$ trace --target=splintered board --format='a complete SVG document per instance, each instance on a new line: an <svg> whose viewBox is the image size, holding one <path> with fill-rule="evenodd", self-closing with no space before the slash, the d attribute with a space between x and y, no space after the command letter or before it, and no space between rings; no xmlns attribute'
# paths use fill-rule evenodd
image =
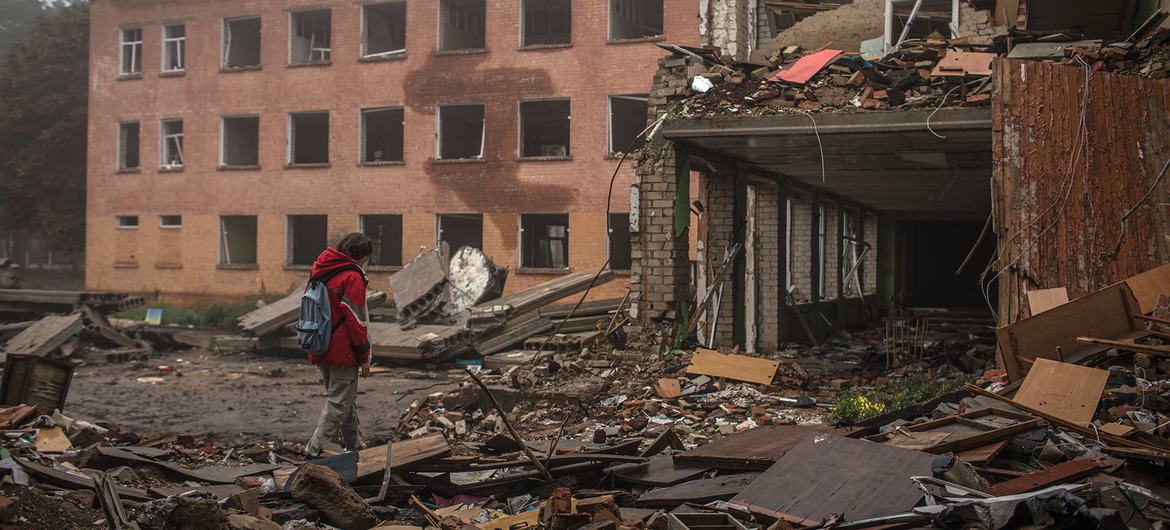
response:
<svg viewBox="0 0 1170 530"><path fill-rule="evenodd" d="M778 361L742 355L728 354L722 354L716 351L699 348L693 357L690 365L687 369L688 374L709 376L766 385L771 383L779 366Z"/></svg>
<svg viewBox="0 0 1170 530"><path fill-rule="evenodd" d="M1108 371L1044 359L1037 359L1025 379L1020 389L1013 398L1014 402L1030 407L1060 419L1079 424L1092 422L1109 375Z"/></svg>
<svg viewBox="0 0 1170 530"><path fill-rule="evenodd" d="M921 500L923 494L909 478L915 476L930 476L935 455L866 441L823 434L811 434L730 501L745 506L755 514L799 524L817 525L834 514L844 514L851 521L908 512Z"/></svg>
<svg viewBox="0 0 1170 530"><path fill-rule="evenodd" d="M392 460L392 469L397 469L447 456L451 453L451 448L441 433L437 433L393 443ZM357 477L361 479L376 474L381 475L386 466L386 457L387 449L385 445L360 450L357 465Z"/></svg>

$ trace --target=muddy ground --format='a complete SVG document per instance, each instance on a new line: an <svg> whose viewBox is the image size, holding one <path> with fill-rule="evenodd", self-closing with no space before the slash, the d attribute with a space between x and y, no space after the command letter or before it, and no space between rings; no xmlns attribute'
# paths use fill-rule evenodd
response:
<svg viewBox="0 0 1170 530"><path fill-rule="evenodd" d="M76 369L64 413L69 416L90 421L107 420L143 437L185 433L223 445L238 445L253 442L306 442L315 426L324 401L323 387L317 369L302 358L275 357L252 354L211 354L199 350L165 354L147 362L87 365ZM392 368L360 381L358 402L359 414L366 440L370 442L387 439L410 403L431 393L450 390L463 378L457 374L449 377L446 370L425 371L402 368Z"/></svg>

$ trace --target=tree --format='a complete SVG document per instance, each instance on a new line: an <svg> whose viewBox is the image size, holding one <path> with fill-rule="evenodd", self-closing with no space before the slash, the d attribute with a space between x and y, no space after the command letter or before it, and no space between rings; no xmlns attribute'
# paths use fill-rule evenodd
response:
<svg viewBox="0 0 1170 530"><path fill-rule="evenodd" d="M89 6L86 2L51 8L36 20L27 38L9 49L0 59L0 212L0 224L9 228L41 233L58 250L76 251L84 249L86 163Z"/></svg>
<svg viewBox="0 0 1170 530"><path fill-rule="evenodd" d="M38 0L0 0L0 54L25 38L29 32L36 17L44 12L44 5Z"/></svg>

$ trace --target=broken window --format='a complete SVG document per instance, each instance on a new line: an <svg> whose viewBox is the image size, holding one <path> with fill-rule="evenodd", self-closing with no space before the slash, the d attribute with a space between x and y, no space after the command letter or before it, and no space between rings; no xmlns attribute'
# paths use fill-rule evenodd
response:
<svg viewBox="0 0 1170 530"><path fill-rule="evenodd" d="M568 267L568 214L521 214L521 267L526 268L551 269L562 269Z"/></svg>
<svg viewBox="0 0 1170 530"><path fill-rule="evenodd" d="M182 227L182 215L159 215L159 227L167 229L176 229Z"/></svg>
<svg viewBox="0 0 1170 530"><path fill-rule="evenodd" d="M290 26L289 63L294 65L329 62L331 58L331 12L328 8L322 10L295 12L290 14Z"/></svg>
<svg viewBox="0 0 1170 530"><path fill-rule="evenodd" d="M163 57L162 70L165 72L177 72L185 69L185 24L175 24L163 26Z"/></svg>
<svg viewBox="0 0 1170 530"><path fill-rule="evenodd" d="M520 115L521 157L566 157L570 155L570 100L529 101L520 103Z"/></svg>
<svg viewBox="0 0 1170 530"><path fill-rule="evenodd" d="M136 215L120 215L116 217L116 226L120 229L135 229L139 227L139 217Z"/></svg>
<svg viewBox="0 0 1170 530"><path fill-rule="evenodd" d="M486 22L486 13L485 0L440 0L439 7L440 11L439 52L462 50L480 50L485 48Z"/></svg>
<svg viewBox="0 0 1170 530"><path fill-rule="evenodd" d="M611 213L608 218L609 222L608 232L609 256L609 269L618 270L624 271L632 269L630 226L630 218L629 213Z"/></svg>
<svg viewBox="0 0 1170 530"><path fill-rule="evenodd" d="M363 163L398 162L403 161L404 113L403 108L362 109L361 133L362 147L362 159Z"/></svg>
<svg viewBox="0 0 1170 530"><path fill-rule="evenodd" d="M120 71L121 75L136 75L141 74L141 68L143 37L141 28L127 28L121 30L121 42Z"/></svg>
<svg viewBox="0 0 1170 530"><path fill-rule="evenodd" d="M245 17L247 18L225 19L223 25L223 35L221 65L223 69L255 68L261 66L261 17Z"/></svg>
<svg viewBox="0 0 1170 530"><path fill-rule="evenodd" d="M362 215L359 220L361 232L372 239L374 249L370 261L371 266L402 266L402 215Z"/></svg>
<svg viewBox="0 0 1170 530"><path fill-rule="evenodd" d="M522 8L523 14L522 46L565 44L571 43L571 0L524 0Z"/></svg>
<svg viewBox="0 0 1170 530"><path fill-rule="evenodd" d="M609 0L609 40L639 39L659 36L664 34L664 13L663 0Z"/></svg>
<svg viewBox="0 0 1170 530"><path fill-rule="evenodd" d="M460 248L467 246L483 250L483 214L441 214L437 216L438 228L438 240L447 244L452 255Z"/></svg>
<svg viewBox="0 0 1170 530"><path fill-rule="evenodd" d="M257 216L243 215L220 216L219 231L219 265L224 266L253 266L257 264Z"/></svg>
<svg viewBox="0 0 1170 530"><path fill-rule="evenodd" d="M234 116L222 118L221 123L220 152L220 167L259 167L259 116Z"/></svg>
<svg viewBox="0 0 1170 530"><path fill-rule="evenodd" d="M480 104L467 104L463 105L445 105L439 107L438 118L439 122L438 129L439 159L469 159L482 157L484 132L484 106Z"/></svg>
<svg viewBox="0 0 1170 530"><path fill-rule="evenodd" d="M160 160L160 166L165 169L175 169L183 167L183 120L179 119L173 119L171 120L163 120L160 127L161 137Z"/></svg>
<svg viewBox="0 0 1170 530"><path fill-rule="evenodd" d="M638 95L614 95L609 97L609 153L622 153L629 149L642 131L646 126L648 109L647 102L647 95L642 94Z"/></svg>
<svg viewBox="0 0 1170 530"><path fill-rule="evenodd" d="M119 124L118 147L118 168L121 170L135 170L140 168L140 126L139 122L125 122Z"/></svg>
<svg viewBox="0 0 1170 530"><path fill-rule="evenodd" d="M368 58L381 58L404 54L406 46L405 36L406 28L406 2L404 0L391 2L367 5L363 6L363 44L362 56Z"/></svg>
<svg viewBox="0 0 1170 530"><path fill-rule="evenodd" d="M312 265L328 245L327 220L327 215L289 215L287 218L286 265Z"/></svg>
<svg viewBox="0 0 1170 530"><path fill-rule="evenodd" d="M329 160L329 117L328 112L308 112L304 113L290 113L289 118L289 164L294 165L312 165L327 164Z"/></svg>

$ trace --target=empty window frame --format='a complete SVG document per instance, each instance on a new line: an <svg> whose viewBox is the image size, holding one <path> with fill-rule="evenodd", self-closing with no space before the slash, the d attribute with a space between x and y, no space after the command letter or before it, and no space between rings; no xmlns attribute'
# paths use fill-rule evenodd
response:
<svg viewBox="0 0 1170 530"><path fill-rule="evenodd" d="M159 215L159 227L166 229L178 229L182 227L182 215Z"/></svg>
<svg viewBox="0 0 1170 530"><path fill-rule="evenodd" d="M221 119L220 142L220 166L227 168L252 168L259 167L259 116L226 116Z"/></svg>
<svg viewBox="0 0 1170 530"><path fill-rule="evenodd" d="M553 100L527 101L519 103L520 121L520 137L521 157L570 157L570 100L566 99Z"/></svg>
<svg viewBox="0 0 1170 530"><path fill-rule="evenodd" d="M483 50L486 46L486 9L485 0L439 0L439 51L443 52L463 50Z"/></svg>
<svg viewBox="0 0 1170 530"><path fill-rule="evenodd" d="M140 126L139 122L123 122L118 124L118 170L136 170L140 168Z"/></svg>
<svg viewBox="0 0 1170 530"><path fill-rule="evenodd" d="M609 40L641 39L661 36L664 32L664 0L609 0Z"/></svg>
<svg viewBox="0 0 1170 530"><path fill-rule="evenodd" d="M361 137L362 163L373 164L392 162L402 162L404 153L404 112L402 107L396 108L385 108L365 109L361 110Z"/></svg>
<svg viewBox="0 0 1170 530"><path fill-rule="evenodd" d="M370 266L395 267L402 265L403 228L401 215L381 214L383 215L363 215L359 217L360 231L372 239L374 249L370 261Z"/></svg>
<svg viewBox="0 0 1170 530"><path fill-rule="evenodd" d="M648 109L647 102L647 95L643 94L633 95L613 95L609 97L609 140L608 150L610 154L623 153L632 146L634 141L646 126Z"/></svg>
<svg viewBox="0 0 1170 530"><path fill-rule="evenodd" d="M177 169L182 168L184 163L183 146L183 135L184 127L182 119L167 119L160 122L160 167L164 169Z"/></svg>
<svg viewBox="0 0 1170 530"><path fill-rule="evenodd" d="M185 68L185 24L173 24L163 26L162 72L182 72Z"/></svg>
<svg viewBox="0 0 1170 530"><path fill-rule="evenodd" d="M816 210L817 222L816 227L817 239L816 258L819 264L817 281L818 283L818 298L823 298L827 296L826 276L826 270L827 266L826 257L826 207L822 204L816 204Z"/></svg>
<svg viewBox="0 0 1170 530"><path fill-rule="evenodd" d="M520 227L521 267L537 269L568 269L568 241L569 219L568 214L520 214Z"/></svg>
<svg viewBox="0 0 1170 530"><path fill-rule="evenodd" d="M437 114L438 124L438 159L473 159L482 157L484 136L484 104L461 104L459 105L441 105Z"/></svg>
<svg viewBox="0 0 1170 530"><path fill-rule="evenodd" d="M125 28L120 30L120 74L125 76L130 75L139 75L142 71L142 56L143 34L141 28Z"/></svg>
<svg viewBox="0 0 1170 530"><path fill-rule="evenodd" d="M331 10L327 9L297 12L290 13L289 52L289 64L296 65L301 64L328 63L331 59Z"/></svg>
<svg viewBox="0 0 1170 530"><path fill-rule="evenodd" d="M627 271L632 269L632 260L630 230L630 213L610 213L608 219L609 223L608 230L608 246L609 268L613 270Z"/></svg>
<svg viewBox="0 0 1170 530"><path fill-rule="evenodd" d="M314 112L289 113L288 136L289 140L288 161L289 165L323 165L329 163L329 115L327 111Z"/></svg>
<svg viewBox="0 0 1170 530"><path fill-rule="evenodd" d="M261 67L261 17L248 17L224 19L222 30L222 45L221 68L226 70L237 69L249 69Z"/></svg>
<svg viewBox="0 0 1170 530"><path fill-rule="evenodd" d="M522 46L533 46L567 44L571 42L572 17L571 12L571 0L522 0Z"/></svg>
<svg viewBox="0 0 1170 530"><path fill-rule="evenodd" d="M137 229L139 226L139 216L135 215L120 215L116 217L116 227L119 229Z"/></svg>
<svg viewBox="0 0 1170 530"><path fill-rule="evenodd" d="M328 231L326 215L288 215L286 229L286 264L292 266L305 266L312 265L327 246Z"/></svg>
<svg viewBox="0 0 1170 530"><path fill-rule="evenodd" d="M438 214L437 219L437 240L447 244L452 255L460 248L467 246L483 250L483 214Z"/></svg>
<svg viewBox="0 0 1170 530"><path fill-rule="evenodd" d="M405 0L363 5L362 18L363 27L362 54L363 58L384 58L400 56L405 53L406 43L405 37L406 27L406 4Z"/></svg>
<svg viewBox="0 0 1170 530"><path fill-rule="evenodd" d="M257 217L250 215L229 215L220 217L219 228L219 266L255 266L257 262Z"/></svg>

